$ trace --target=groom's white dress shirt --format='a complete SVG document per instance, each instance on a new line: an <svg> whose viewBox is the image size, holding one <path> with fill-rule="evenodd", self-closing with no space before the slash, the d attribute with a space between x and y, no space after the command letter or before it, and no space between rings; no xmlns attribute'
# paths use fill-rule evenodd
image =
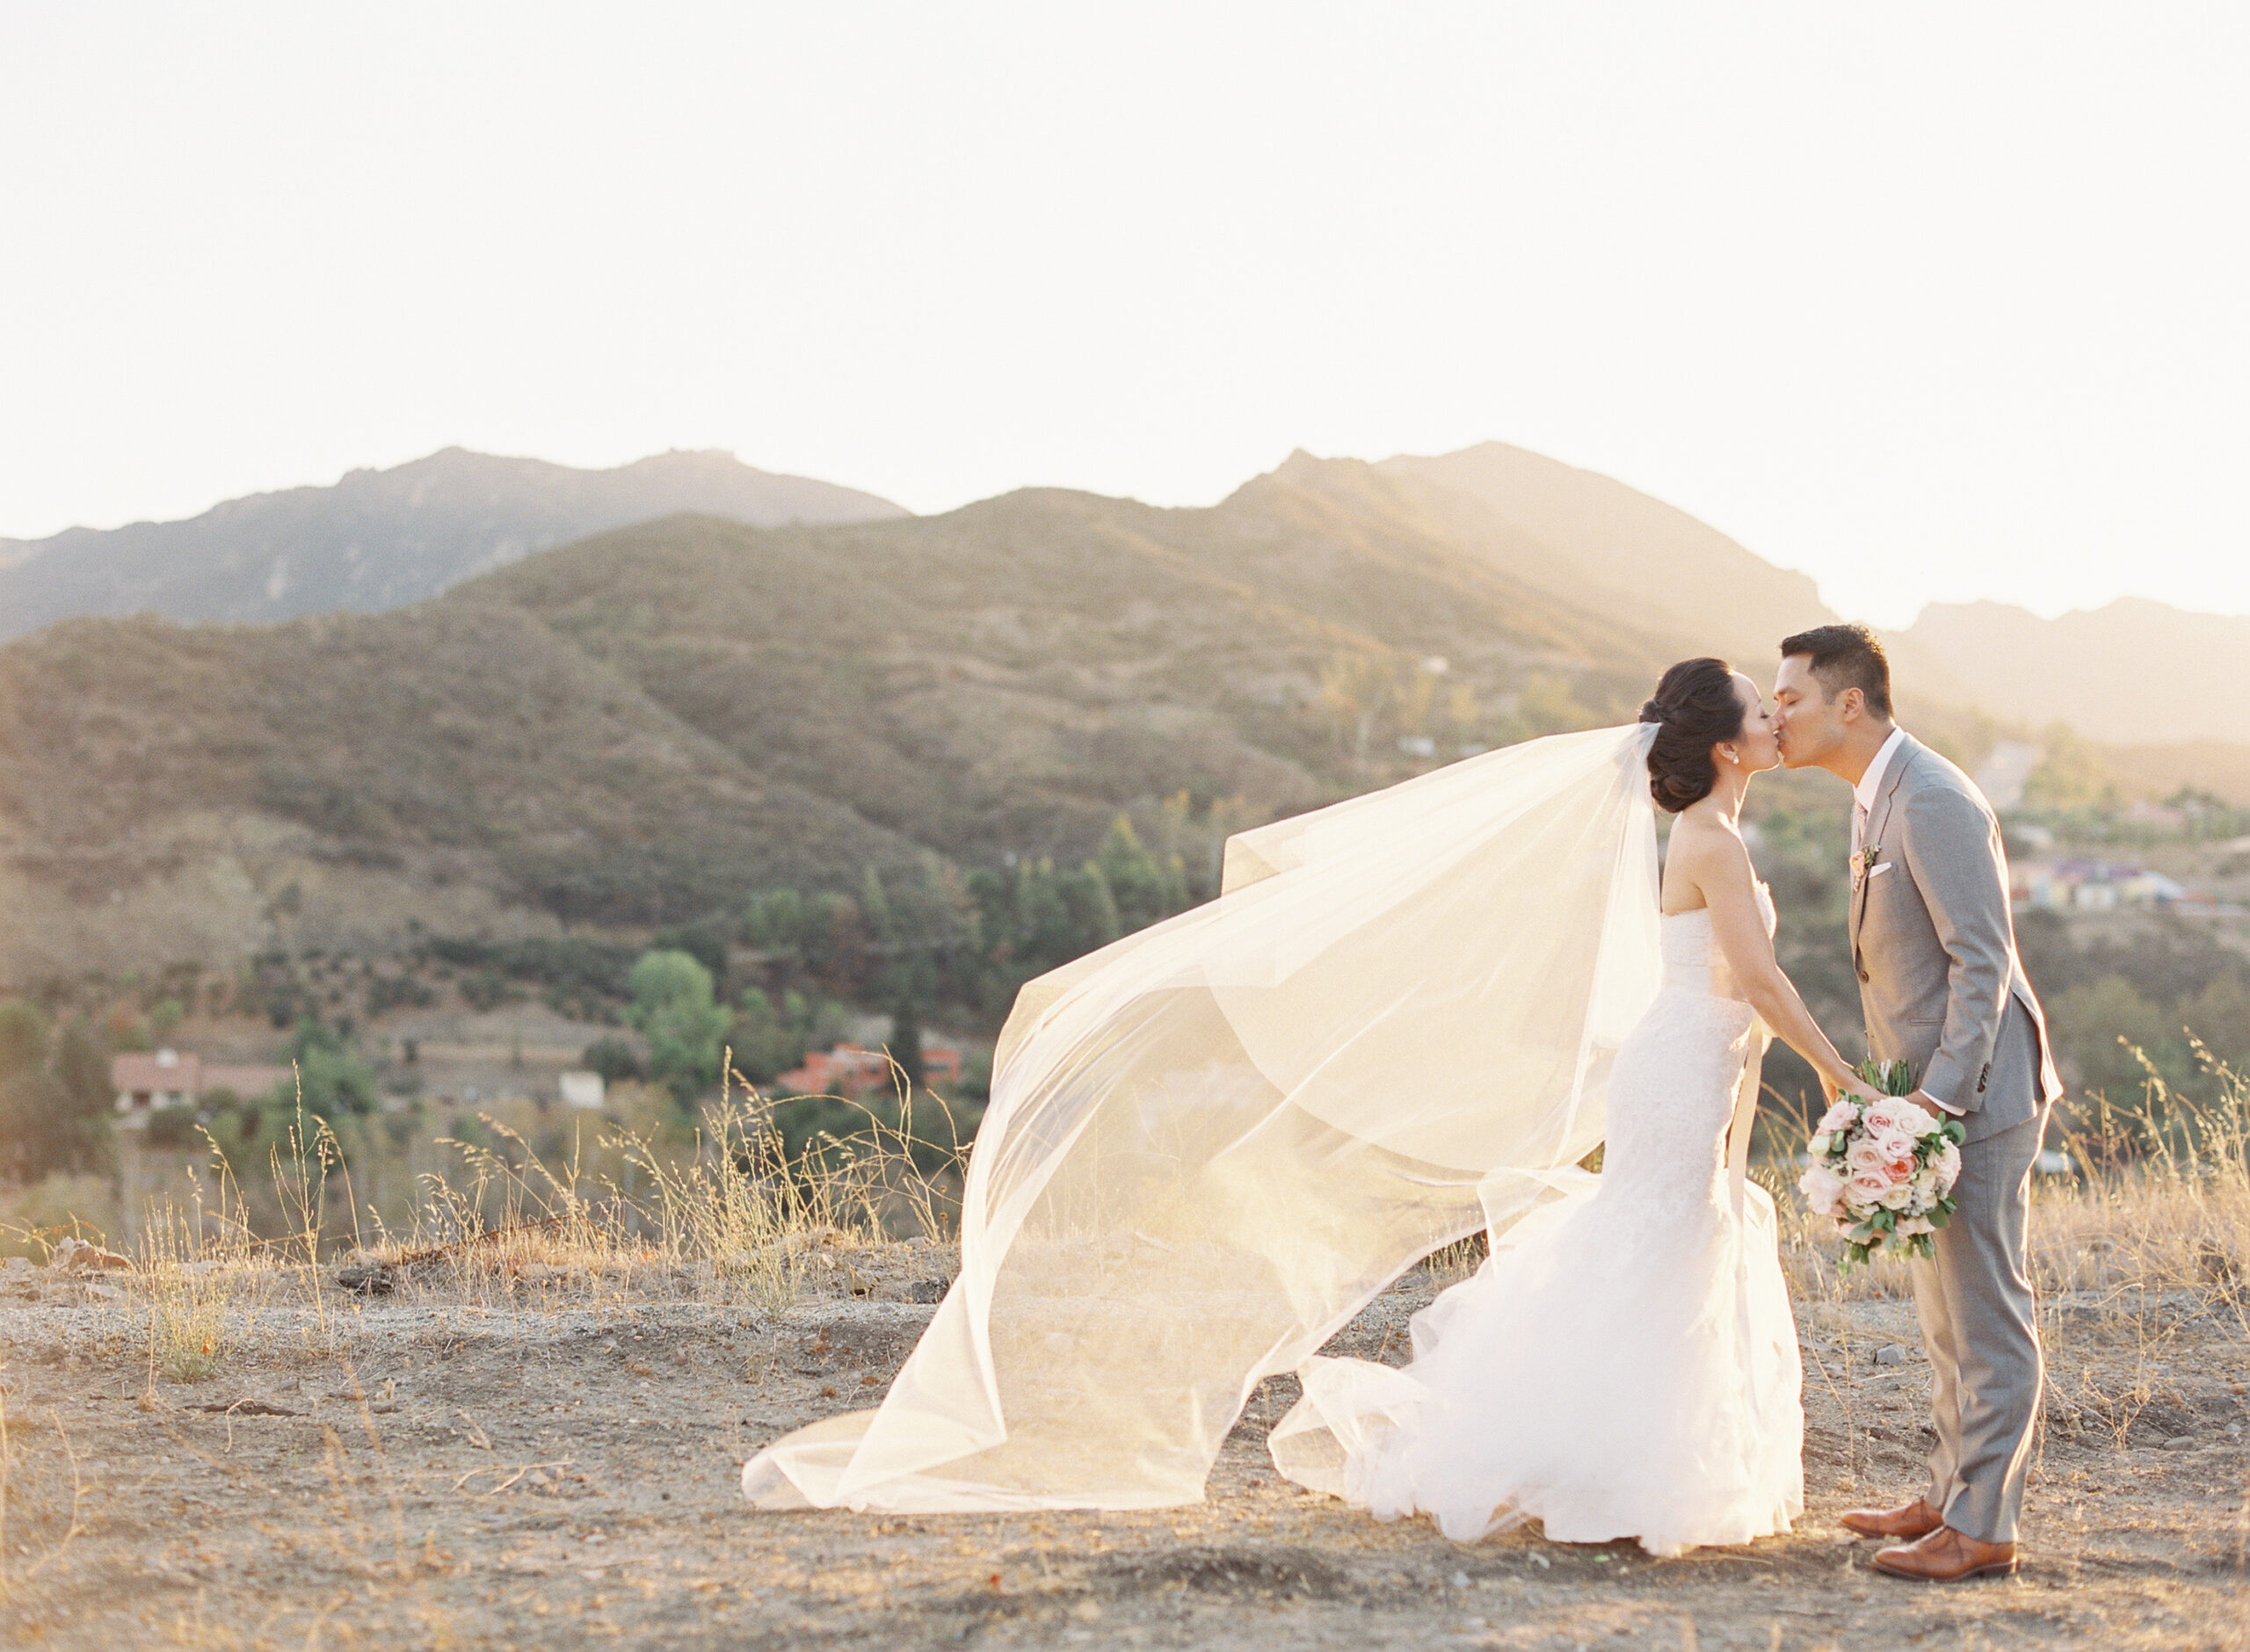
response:
<svg viewBox="0 0 2250 1652"><path fill-rule="evenodd" d="M1852 832L1852 847L1854 854L1864 847L1864 832L1873 803L1878 796L1883 781L1898 749L1905 738L1904 728L1894 726L1891 733L1869 764L1854 787L1854 810Z"/></svg>

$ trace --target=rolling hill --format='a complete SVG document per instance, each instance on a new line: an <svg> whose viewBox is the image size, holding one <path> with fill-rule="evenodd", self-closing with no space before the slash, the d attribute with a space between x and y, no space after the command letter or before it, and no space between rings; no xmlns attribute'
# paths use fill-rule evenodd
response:
<svg viewBox="0 0 2250 1652"><path fill-rule="evenodd" d="M1905 635L1946 663L1976 699L1993 712L2039 728L2059 720L2097 741L2133 746L2202 741L2240 745L2250 742L2250 723L2241 710L2242 690L2250 677L2250 618L2187 612L2149 599L2128 598L2095 610L2072 612L2050 620L2013 605L1990 602L1927 606Z"/></svg>
<svg viewBox="0 0 2250 1652"><path fill-rule="evenodd" d="M866 874L926 860L993 868L1044 854L1074 866L1121 811L1152 828L1180 793L1207 835L1370 788L1482 746L1630 715L1664 663L1716 648L1760 670L1780 634L1830 619L1808 583L1620 482L1491 446L1449 457L1367 463L1298 454L1209 509L1168 509L1058 489L1026 489L941 515L766 526L687 513L615 527L486 569L413 606L247 626L81 617L0 647L0 986L96 969L120 975L192 959L215 965L273 946L379 951L412 932L507 936L687 922L773 886L854 890ZM1976 741L1965 694L1934 662L1901 672L1905 715L1942 744Z"/></svg>
<svg viewBox="0 0 2250 1652"><path fill-rule="evenodd" d="M332 486L299 488L228 501L188 521L137 524L107 532L76 528L40 541L0 540L0 639L25 634L61 618L152 612L177 620L271 621L317 612L385 612L430 598L468 577L546 547L620 525L692 511L757 525L887 518L907 514L886 500L823 482L756 470L720 452L672 452L608 470L582 470L528 459L495 457L451 448L389 470L353 470Z"/></svg>
<svg viewBox="0 0 2250 1652"><path fill-rule="evenodd" d="M937 517L759 529L697 515L625 527L517 561L409 609L248 627L82 618L0 648L0 981L236 956L266 945L371 946L409 929L505 932L679 921L777 883L843 888L928 851L970 866L1049 852L1074 864L1120 810L1146 816L1178 791L1238 822L1301 808L1412 772L1468 746L1629 714L1678 644L1660 630L1537 590L1461 545L1364 465L1300 458L1208 510L1165 510L1077 493L1030 489Z"/></svg>

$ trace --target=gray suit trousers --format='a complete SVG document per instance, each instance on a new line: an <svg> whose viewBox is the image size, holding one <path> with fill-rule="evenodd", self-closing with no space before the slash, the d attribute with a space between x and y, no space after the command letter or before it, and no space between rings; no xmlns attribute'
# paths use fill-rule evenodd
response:
<svg viewBox="0 0 2250 1652"><path fill-rule="evenodd" d="M1911 1264L1918 1311L1932 1370L1932 1423L1937 1438L1927 1499L1956 1531L1986 1542L2015 1542L2043 1380L2043 1366L2027 1257L2029 1181L2044 1132L2042 1115L1964 1146L1952 1221L1934 1235L1935 1257Z"/></svg>

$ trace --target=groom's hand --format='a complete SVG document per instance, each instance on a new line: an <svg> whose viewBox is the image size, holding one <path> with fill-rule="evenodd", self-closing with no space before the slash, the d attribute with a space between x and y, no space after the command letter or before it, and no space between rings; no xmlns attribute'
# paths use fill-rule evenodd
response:
<svg viewBox="0 0 2250 1652"><path fill-rule="evenodd" d="M1950 1104L1938 1099L1925 1090L1919 1089L1908 1098L1926 1110L1957 1119L1965 1118L1966 1112Z"/></svg>

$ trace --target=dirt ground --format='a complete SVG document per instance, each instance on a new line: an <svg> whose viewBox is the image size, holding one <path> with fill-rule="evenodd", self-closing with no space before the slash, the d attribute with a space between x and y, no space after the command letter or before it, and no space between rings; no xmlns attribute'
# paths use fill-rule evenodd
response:
<svg viewBox="0 0 2250 1652"><path fill-rule="evenodd" d="M842 1272L850 1283L778 1315L560 1279L482 1292L411 1291L373 1301L293 1288L237 1316L214 1373L192 1385L150 1380L147 1304L129 1286L16 1273L0 1282L0 1385L6 1432L0 1501L0 1632L10 1643L58 1648L584 1647L890 1648L956 1646L1465 1648L2250 1647L2243 1381L2250 1366L2241 1316L2200 1301L2050 1301L2046 1309L2053 1378L2020 1577L1944 1590L1886 1580L1833 1522L1844 1508L1912 1490L1925 1373L1903 1303L1806 1308L1809 1511L1794 1535L1658 1562L1630 1546L1558 1547L1524 1532L1459 1547L1420 1523L1383 1525L1279 1480L1264 1454L1264 1433L1294 1396L1291 1379L1269 1380L1228 1443L1202 1505L1141 1513L919 1518L752 1512L739 1501L736 1471L747 1454L790 1427L875 1400L928 1317L943 1253L902 1245ZM1342 1351L1398 1357L1405 1321L1434 1291L1419 1274L1384 1295L1337 1340Z"/></svg>

